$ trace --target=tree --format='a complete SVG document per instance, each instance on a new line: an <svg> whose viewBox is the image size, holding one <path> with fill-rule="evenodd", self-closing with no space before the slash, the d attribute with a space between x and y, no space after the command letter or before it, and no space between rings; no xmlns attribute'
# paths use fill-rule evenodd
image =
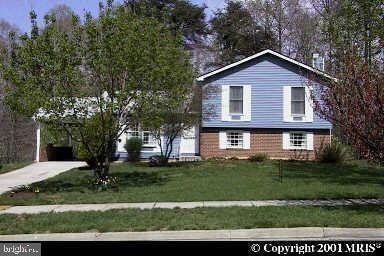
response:
<svg viewBox="0 0 384 256"><path fill-rule="evenodd" d="M75 12L68 6L64 4L59 4L57 5L51 9L50 9L46 15L51 18L54 22L54 24L57 28L58 29L67 33L71 31L72 21L72 17L75 16Z"/></svg>
<svg viewBox="0 0 384 256"><path fill-rule="evenodd" d="M384 73L381 65L367 65L366 61L355 57L353 58L347 57L337 71L339 75L339 79L315 88L317 88L314 93L315 97L314 105L316 110L320 116L333 123L337 128L341 129L341 135L346 142L353 146L364 156L368 159L379 164L384 164Z"/></svg>
<svg viewBox="0 0 384 256"><path fill-rule="evenodd" d="M344 57L345 55L360 56L367 60L368 65L373 60L382 54L382 45L384 34L384 24L382 19L384 12L384 3L380 0L374 0L370 1L362 0L339 0L335 1L317 0L313 0L313 5L316 10L322 17L322 28L325 39L325 42L328 46L328 52L331 68L335 68Z"/></svg>
<svg viewBox="0 0 384 256"><path fill-rule="evenodd" d="M191 86L188 87L184 86L180 86L170 94L175 93L175 96L178 95L183 98L183 101L174 101L175 97L167 93L166 109L161 111L162 112L156 111L150 116L156 116L156 121L151 119L144 122L144 126L149 130L156 140L160 148L161 162L163 165L167 164L170 157L174 149L174 143L175 139L181 136L190 129L197 125L200 117L199 113L193 111L193 94Z"/></svg>
<svg viewBox="0 0 384 256"><path fill-rule="evenodd" d="M320 22L319 15L308 7L308 3L295 0L246 0L245 5L256 22L270 31L271 31L276 39L276 43L273 49L285 54L304 63L311 65L313 53L322 53L324 50L322 44L323 44L319 27Z"/></svg>
<svg viewBox="0 0 384 256"><path fill-rule="evenodd" d="M10 110L3 102L6 94L5 88L6 84L3 80L0 72L0 162L6 163L10 162L26 160L30 161L35 159L35 138L34 134L35 128L35 124L32 119L26 118ZM8 39L8 34L12 32L18 34L19 30L4 20L0 20L0 55L10 47L10 43ZM31 136L20 136L20 134L28 134Z"/></svg>
<svg viewBox="0 0 384 256"><path fill-rule="evenodd" d="M207 25L205 21L205 11L206 7L205 5L201 6L194 4L187 0L126 0L125 5L131 8L136 13L150 17L153 17L164 21L172 32L176 34L177 30L182 32L184 39L186 43L203 43L203 39L208 33Z"/></svg>
<svg viewBox="0 0 384 256"><path fill-rule="evenodd" d="M291 30L293 27L293 22L296 18L299 11L303 9L298 0L246 0L246 6L249 11L257 21L261 25L265 26L269 30L272 32L276 39L275 49L280 52L290 52L290 48L287 48L289 43L289 37Z"/></svg>
<svg viewBox="0 0 384 256"><path fill-rule="evenodd" d="M257 24L250 13L240 1L228 1L225 10L218 10L210 22L212 29L212 34L214 38L213 42L214 48L218 54L216 62L212 64L217 66L231 63L240 59L251 55L265 48L274 48L274 38L271 32L264 27Z"/></svg>
<svg viewBox="0 0 384 256"><path fill-rule="evenodd" d="M289 29L287 33L287 40L285 43L286 50L286 54L297 60L312 66L312 57L314 53L319 53L323 56L326 50L324 46L323 37L321 32L320 23L320 17L315 13L311 10L301 7L299 7L295 12L295 14L290 23Z"/></svg>
<svg viewBox="0 0 384 256"><path fill-rule="evenodd" d="M23 35L18 41L13 37L11 50L8 54L12 57L10 63L3 62L2 68L5 79L13 84L6 101L13 110L31 115L42 113L39 117L67 130L73 140L82 143L88 153L97 160L95 172L98 179L107 181L109 172L109 159L120 135L128 129L130 124L139 122L143 115L153 109L160 110L163 106L165 92L173 90L174 86L180 84L189 84L193 78L193 73L188 56L184 53L181 34L172 35L166 27L155 19L136 15L123 6L113 7L113 1L108 1L106 6L101 5L98 18L93 18L88 12L84 26L80 24L78 17L73 16L70 34L60 31L50 17L46 17L46 27L40 32L37 26L35 13L31 14L32 26L31 36ZM98 140L93 140L96 133Z"/></svg>

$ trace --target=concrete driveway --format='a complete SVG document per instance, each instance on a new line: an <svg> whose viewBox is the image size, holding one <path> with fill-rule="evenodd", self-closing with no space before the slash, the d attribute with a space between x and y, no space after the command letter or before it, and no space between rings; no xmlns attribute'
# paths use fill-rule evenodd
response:
<svg viewBox="0 0 384 256"><path fill-rule="evenodd" d="M29 184L47 179L74 168L84 166L87 164L84 162L44 162L34 163L23 168L0 175L0 194L4 193L11 190L16 187Z"/></svg>

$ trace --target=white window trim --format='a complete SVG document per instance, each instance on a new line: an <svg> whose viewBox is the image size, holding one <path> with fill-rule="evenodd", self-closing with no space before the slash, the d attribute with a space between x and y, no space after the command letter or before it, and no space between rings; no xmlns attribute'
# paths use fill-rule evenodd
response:
<svg viewBox="0 0 384 256"><path fill-rule="evenodd" d="M308 143L307 141L308 139L307 132L299 131L290 131L289 134L289 145L290 149L299 149L297 150L305 149L306 151ZM304 137L304 143L303 145L305 146L295 146L291 144L291 138L292 134L302 134Z"/></svg>
<svg viewBox="0 0 384 256"><path fill-rule="evenodd" d="M224 130L219 132L219 148L222 149L250 149L250 131L240 130ZM228 146L228 138L227 134L229 133L232 132L241 133L243 137L243 143L242 147Z"/></svg>
<svg viewBox="0 0 384 256"><path fill-rule="evenodd" d="M282 142L284 151L285 150L305 150L312 151L313 149L314 137L313 132L303 131L286 131L288 132L283 132L283 140ZM300 147L294 146L291 145L291 140L290 140L292 132L293 133L301 133L305 134L306 138L306 142L304 147Z"/></svg>
<svg viewBox="0 0 384 256"><path fill-rule="evenodd" d="M221 98L222 96L221 103L221 121L242 122L247 121L247 122L251 121L252 101L252 86L248 84L224 84L226 85L221 85L222 91ZM233 86L243 87L243 113L230 113L230 87ZM238 120L232 119L232 116L237 116L241 117Z"/></svg>
<svg viewBox="0 0 384 256"><path fill-rule="evenodd" d="M149 131L141 130L142 129L138 129L136 130L128 130L127 133L127 139L129 139L133 137L136 137L141 138L142 141L145 141L143 140L144 136L144 133L150 133ZM147 143L145 144L143 143L142 147L157 147L157 144L155 140L151 134L149 134L151 143ZM133 136L130 134L135 132L136 132L140 135L138 136Z"/></svg>
<svg viewBox="0 0 384 256"><path fill-rule="evenodd" d="M288 86L283 86L283 121L286 122L306 123L310 122L311 124L313 121L313 105L311 95L311 90L313 89L308 87L310 86L296 85L290 85ZM292 100L292 88L299 88L301 87L305 88L305 98L304 102L305 102L304 110L305 114L304 115L300 114L292 114L291 104ZM294 120L295 117L302 117L302 120Z"/></svg>
<svg viewBox="0 0 384 256"><path fill-rule="evenodd" d="M244 141L244 133L243 131L235 130L229 130L227 131L226 132L226 148L229 149L243 149L244 147L245 142ZM231 133L236 133L241 134L242 140L242 145L240 146L232 146L228 144L228 134Z"/></svg>

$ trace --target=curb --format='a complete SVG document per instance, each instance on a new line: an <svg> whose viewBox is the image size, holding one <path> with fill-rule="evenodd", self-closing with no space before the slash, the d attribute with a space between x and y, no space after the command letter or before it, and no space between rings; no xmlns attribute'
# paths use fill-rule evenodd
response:
<svg viewBox="0 0 384 256"><path fill-rule="evenodd" d="M100 233L96 232L82 233L63 233L41 234L32 234L0 235L0 241L154 241L159 240L182 241L205 240L214 240L212 241L222 240L226 241L233 240L384 240L384 228L334 228L312 227L300 227L296 228L265 228L249 229L227 230L193 230L171 231L124 232L112 232Z"/></svg>

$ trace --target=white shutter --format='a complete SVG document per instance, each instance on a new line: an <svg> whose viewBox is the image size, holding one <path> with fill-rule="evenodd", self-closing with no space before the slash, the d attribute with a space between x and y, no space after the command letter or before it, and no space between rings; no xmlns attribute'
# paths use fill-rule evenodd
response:
<svg viewBox="0 0 384 256"><path fill-rule="evenodd" d="M307 145L307 150L313 150L314 136L312 132L308 132L306 133Z"/></svg>
<svg viewBox="0 0 384 256"><path fill-rule="evenodd" d="M282 137L282 148L286 150L290 149L290 136L289 132L283 132Z"/></svg>
<svg viewBox="0 0 384 256"><path fill-rule="evenodd" d="M244 85L243 88L243 108L244 112L243 121L251 121L251 114L252 104L251 99L252 89L251 85Z"/></svg>
<svg viewBox="0 0 384 256"><path fill-rule="evenodd" d="M250 132L243 132L243 149L250 149Z"/></svg>
<svg viewBox="0 0 384 256"><path fill-rule="evenodd" d="M219 134L219 148L222 149L226 149L227 147L227 135L225 131L220 131Z"/></svg>
<svg viewBox="0 0 384 256"><path fill-rule="evenodd" d="M311 90L307 85L305 88L305 114L304 121L307 122L313 122L313 101L311 95Z"/></svg>
<svg viewBox="0 0 384 256"><path fill-rule="evenodd" d="M291 109L291 86L283 86L283 121L286 122L292 122Z"/></svg>
<svg viewBox="0 0 384 256"><path fill-rule="evenodd" d="M125 144L127 139L127 133L122 133L119 138L120 141L118 141L117 146L117 151L121 151L122 152L126 151L124 147Z"/></svg>
<svg viewBox="0 0 384 256"><path fill-rule="evenodd" d="M222 93L221 94L221 99L222 97L221 104L221 120L224 121L230 121L229 110L229 85L222 85L221 88Z"/></svg>

